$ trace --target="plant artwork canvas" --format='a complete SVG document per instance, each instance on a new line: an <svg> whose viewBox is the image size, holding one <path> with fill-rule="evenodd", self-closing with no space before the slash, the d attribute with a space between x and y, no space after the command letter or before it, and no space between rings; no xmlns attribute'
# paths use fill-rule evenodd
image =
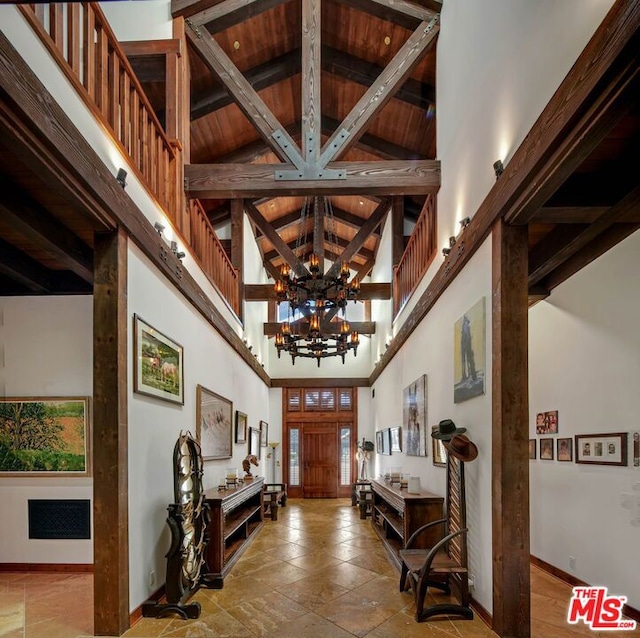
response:
<svg viewBox="0 0 640 638"><path fill-rule="evenodd" d="M232 402L199 385L197 387L196 416L197 422L196 426L197 438L201 447L203 460L225 459L232 457L232 425L233 407Z"/></svg>
<svg viewBox="0 0 640 638"><path fill-rule="evenodd" d="M134 314L134 348L135 356L134 391L139 393L184 405L183 360L183 347L158 331L144 321L138 316Z"/></svg>
<svg viewBox="0 0 640 638"><path fill-rule="evenodd" d="M454 328L454 403L460 403L472 398L482 395L485 391L485 360L486 338L485 299L484 296L456 322Z"/></svg>
<svg viewBox="0 0 640 638"><path fill-rule="evenodd" d="M90 476L91 454L89 397L63 398L44 397L40 398L0 398L0 475L13 476L37 475L76 476L83 477Z"/></svg>
<svg viewBox="0 0 640 638"><path fill-rule="evenodd" d="M426 433L427 411L427 375L425 374L404 389L403 394L403 429L405 440L405 454L413 456L427 456L427 437Z"/></svg>

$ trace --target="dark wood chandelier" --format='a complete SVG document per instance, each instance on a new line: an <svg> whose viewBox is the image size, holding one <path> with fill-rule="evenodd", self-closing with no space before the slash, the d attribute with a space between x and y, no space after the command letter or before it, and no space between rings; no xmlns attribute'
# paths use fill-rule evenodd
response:
<svg viewBox="0 0 640 638"><path fill-rule="evenodd" d="M276 334L275 343L279 359L283 350L291 355L293 365L297 357L316 359L319 366L322 358L341 356L343 364L350 349L356 356L359 343L358 331L352 331L345 315L348 301L357 301L360 290L360 284L357 276L349 283L350 269L346 262L342 263L338 275L332 275L338 269L335 263L325 274L320 265L320 258L315 252L310 255L308 274L295 277L287 264L283 265L274 286L277 304L287 303L289 307L289 319L281 324L281 330ZM325 198L314 198L313 214L315 228L319 228L318 219L326 218L330 226L333 222L331 207L327 205ZM305 202L301 215L299 245L303 229L306 225L309 207ZM304 333L303 323L290 321L295 316L309 318L308 330ZM339 311L343 317L342 321L331 321ZM319 211L319 200L323 201L324 210Z"/></svg>

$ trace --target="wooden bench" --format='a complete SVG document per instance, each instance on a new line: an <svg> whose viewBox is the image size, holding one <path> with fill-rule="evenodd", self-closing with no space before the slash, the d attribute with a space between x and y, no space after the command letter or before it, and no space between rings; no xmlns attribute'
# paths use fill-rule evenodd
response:
<svg viewBox="0 0 640 638"><path fill-rule="evenodd" d="M264 509L265 515L270 514L271 521L277 521L278 506L286 507L287 496L286 489L286 485L282 483L275 483L273 484L265 484L263 488L264 492L263 496L264 500Z"/></svg>

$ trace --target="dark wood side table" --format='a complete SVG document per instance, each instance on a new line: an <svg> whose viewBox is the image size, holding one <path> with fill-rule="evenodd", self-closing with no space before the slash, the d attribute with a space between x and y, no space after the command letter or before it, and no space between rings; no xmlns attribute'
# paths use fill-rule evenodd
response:
<svg viewBox="0 0 640 638"><path fill-rule="evenodd" d="M264 492L263 496L265 513L269 513L272 521L277 521L278 506L286 507L287 498L286 487L285 483L275 483L273 484L264 484Z"/></svg>

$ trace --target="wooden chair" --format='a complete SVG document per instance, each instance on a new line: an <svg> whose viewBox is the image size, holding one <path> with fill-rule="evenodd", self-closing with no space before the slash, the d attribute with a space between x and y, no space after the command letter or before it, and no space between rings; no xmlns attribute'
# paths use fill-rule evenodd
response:
<svg viewBox="0 0 640 638"><path fill-rule="evenodd" d="M473 619L473 613L469 606L470 598L468 582L466 510L464 484L464 463L449 454L447 464L446 518L428 523L414 532L407 541L405 549L400 551L402 563L400 582L400 591L405 591L410 587L413 591L416 607L415 621L420 622L441 614L460 616L466 619ZM439 525L443 531L442 538L433 547L425 549L413 549L417 539L426 531ZM454 589L460 603L451 602L425 606L429 586L450 594Z"/></svg>

